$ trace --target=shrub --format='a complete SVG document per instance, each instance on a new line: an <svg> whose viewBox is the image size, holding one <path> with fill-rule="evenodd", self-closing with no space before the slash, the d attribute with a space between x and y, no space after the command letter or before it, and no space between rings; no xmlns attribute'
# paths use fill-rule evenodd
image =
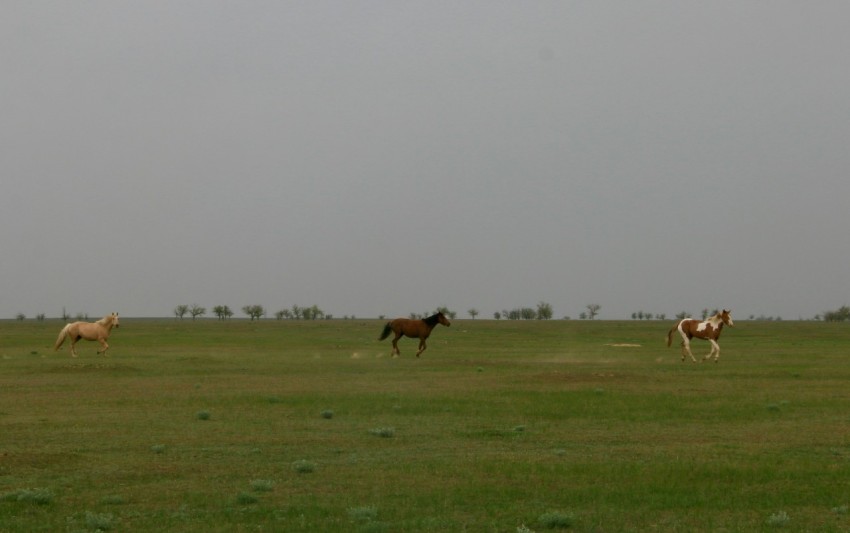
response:
<svg viewBox="0 0 850 533"><path fill-rule="evenodd" d="M390 438L394 436L395 432L394 428L390 427L385 427L381 428L374 428L369 431L370 434L384 438Z"/></svg>
<svg viewBox="0 0 850 533"><path fill-rule="evenodd" d="M202 420L208 420L211 418L211 414L207 411L199 411L196 415L197 419Z"/></svg>
<svg viewBox="0 0 850 533"><path fill-rule="evenodd" d="M316 466L315 464L309 461L305 460L298 460L293 463L293 469L298 473L310 473L314 471Z"/></svg>
<svg viewBox="0 0 850 533"><path fill-rule="evenodd" d="M154 445L151 447L151 451L157 454L161 454L165 452L167 446L163 445L159 444L160 445Z"/></svg>
<svg viewBox="0 0 850 533"><path fill-rule="evenodd" d="M252 494L244 492L240 492L237 496L237 503L243 505L247 505L254 504L258 502L258 498Z"/></svg>
<svg viewBox="0 0 850 533"><path fill-rule="evenodd" d="M567 528L571 527L574 521L572 515L559 512L549 512L539 516L538 521L542 527L550 529L563 528Z"/></svg>
<svg viewBox="0 0 850 533"><path fill-rule="evenodd" d="M325 410L321 412L321 416L326 419L330 419L333 417L334 413L332 410Z"/></svg>
<svg viewBox="0 0 850 533"><path fill-rule="evenodd" d="M773 527L784 527L790 523L790 518L788 514L784 511L780 511L768 517L767 524Z"/></svg>
<svg viewBox="0 0 850 533"><path fill-rule="evenodd" d="M94 513L86 511L85 518L86 526L90 529L98 531L108 531L113 527L114 517L111 513Z"/></svg>
<svg viewBox="0 0 850 533"><path fill-rule="evenodd" d="M374 520L377 518L378 512L377 508L373 506L365 506L361 507L350 508L348 511L350 518L355 521L362 522L366 522Z"/></svg>
<svg viewBox="0 0 850 533"><path fill-rule="evenodd" d="M30 503L38 505L46 505L52 503L54 496L50 490L42 488L36 488L32 489L23 489L5 494L0 498L0 501L5 501L26 503Z"/></svg>
<svg viewBox="0 0 850 533"><path fill-rule="evenodd" d="M274 482L270 480L256 479L251 481L251 486L254 491L261 492L267 492L272 491L274 486Z"/></svg>

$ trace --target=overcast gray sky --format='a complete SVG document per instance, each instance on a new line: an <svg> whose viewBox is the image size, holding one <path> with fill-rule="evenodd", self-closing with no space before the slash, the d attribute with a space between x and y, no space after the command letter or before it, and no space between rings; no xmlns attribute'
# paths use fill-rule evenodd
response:
<svg viewBox="0 0 850 533"><path fill-rule="evenodd" d="M850 151L850 3L843 1L718 1L397 2L39 1L5 1L0 8L0 180L0 317L87 313L94 318L115 310L125 316L169 316L176 304L227 305L238 312L246 304L262 304L268 312L313 303L334 316L395 316L447 306L463 317L475 307L484 319L501 310L549 302L556 316L577 317L590 302L601 305L600 318L626 318L638 310L664 314L727 307L740 319L754 314L802 319L850 303L848 218Z"/></svg>

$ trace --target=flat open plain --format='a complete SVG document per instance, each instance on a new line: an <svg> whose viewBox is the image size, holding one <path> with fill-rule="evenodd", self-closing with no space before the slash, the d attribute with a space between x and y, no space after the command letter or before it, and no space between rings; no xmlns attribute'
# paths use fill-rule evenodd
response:
<svg viewBox="0 0 850 533"><path fill-rule="evenodd" d="M62 325L58 320L0 321L0 531L232 531L497 532L569 530L576 531L850 531L850 325L837 323L736 321L736 327L722 332L720 363L680 363L678 341L667 349L664 337L674 321L523 321L455 320L450 328L436 327L420 360L414 357L416 340L401 340L401 358L390 358L390 341L377 342L382 320L285 321L124 319L111 335L109 357L95 355L97 344L80 341L77 360L51 348ZM709 352L708 343L693 341L695 356Z"/></svg>

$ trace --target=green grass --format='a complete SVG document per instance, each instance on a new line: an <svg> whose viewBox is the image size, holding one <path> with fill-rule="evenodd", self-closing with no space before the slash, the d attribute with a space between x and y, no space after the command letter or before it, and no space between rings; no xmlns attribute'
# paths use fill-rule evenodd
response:
<svg viewBox="0 0 850 533"><path fill-rule="evenodd" d="M740 322L722 335L720 363L680 363L678 346L665 347L668 322L545 321L523 322L464 320L436 329L420 359L414 357L416 341L401 340L402 358L389 358L390 343L377 341L381 320L290 322L125 320L110 338L109 358L95 355L95 343L78 343L79 359L51 351L60 322L0 321L0 531L391 531L424 532L548 530L593 531L850 531L850 326L815 322ZM709 345L694 340L694 354L705 355Z"/></svg>

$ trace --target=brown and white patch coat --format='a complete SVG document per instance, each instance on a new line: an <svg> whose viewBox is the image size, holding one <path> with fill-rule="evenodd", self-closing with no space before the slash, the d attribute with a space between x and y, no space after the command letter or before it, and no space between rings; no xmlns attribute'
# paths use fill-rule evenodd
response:
<svg viewBox="0 0 850 533"><path fill-rule="evenodd" d="M722 331L724 325L734 326L730 311L724 310L703 321L690 318L686 318L679 321L674 327L669 330L667 337L667 347L671 345L673 332L678 331L682 338L682 362L687 354L693 362L697 362L690 349L690 340L694 337L707 340L711 343L711 350L702 360L710 359L713 354L716 363L719 358L720 348L717 341Z"/></svg>

